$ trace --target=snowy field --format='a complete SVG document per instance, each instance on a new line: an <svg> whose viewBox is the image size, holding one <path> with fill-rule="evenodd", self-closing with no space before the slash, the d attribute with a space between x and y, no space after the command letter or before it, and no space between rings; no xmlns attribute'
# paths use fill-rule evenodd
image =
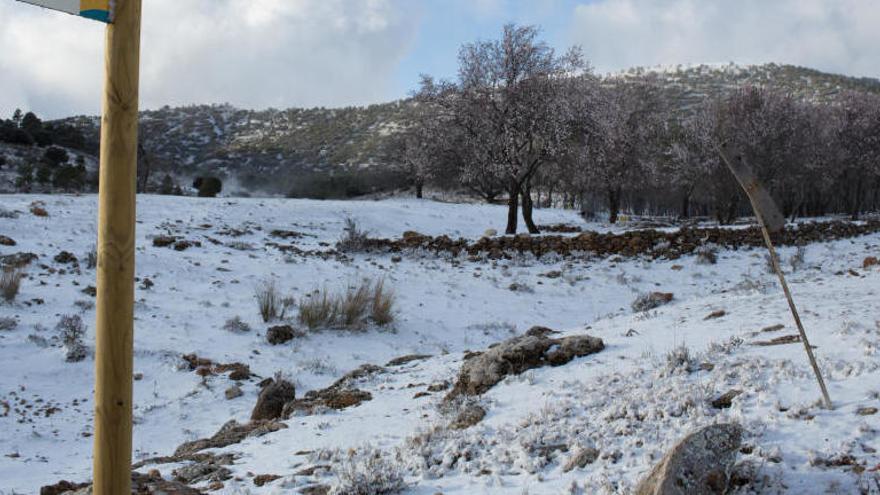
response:
<svg viewBox="0 0 880 495"><path fill-rule="evenodd" d="M420 494L519 493L628 493L674 442L695 428L717 422L737 422L747 430L738 463L750 467L753 479L740 493L880 493L880 434L880 267L861 268L866 256L880 256L880 235L808 245L803 266L784 265L836 407L831 412L818 407L820 395L800 343L759 347L752 343L797 333L786 304L761 250L721 251L715 265L698 264L693 255L676 260L600 258L575 260L520 258L496 261L453 260L425 253L354 255L351 260L285 254L266 242L291 243L304 250L328 250L340 236L347 216L378 237L398 237L405 231L477 239L488 229L504 230L505 207L406 200L347 202L270 199L203 199L143 196L138 202L135 362L135 460L171 454L182 442L211 436L231 418L246 423L259 393L258 382L279 372L296 384L297 396L328 385L365 362L379 365L404 354L430 354L435 357L392 368L358 384L374 397L355 408L287 420L288 428L215 451L237 453L230 478L216 494L279 494L339 480L333 467L341 458L376 455L404 477L408 492ZM94 321L93 297L83 292L96 278L84 261L95 243L96 197L11 195L0 197L0 234L16 240L16 246L0 246L0 254L37 253L14 303L0 305L0 317L16 319L14 328L0 330L0 495L25 494L59 480L86 481L91 474L93 359L68 364L54 328L63 315L80 314L88 327L85 340L91 353ZM465 350L477 351L527 330L534 325L603 338L607 349L560 367L534 369L498 384L479 399L488 416L467 430L446 430L451 417L441 405L444 392L415 395L433 383L455 380ZM382 278L398 297L393 328L356 332L324 330L275 347L267 343L254 295L255 288L272 278L283 292L298 299L318 288L341 288L365 278ZM227 401L224 392L233 383L224 375L203 378L185 368L181 356L191 352L221 363L244 362L260 377L242 383L243 395ZM673 302L647 313L634 313L630 305L639 294L653 291L674 292ZM538 224L567 223L601 231L608 227L586 224L574 212L542 209L534 212ZM183 251L153 246L152 238L163 233L202 243ZM567 471L563 468L574 451L589 447L600 453L594 463ZM709 402L731 389L742 391L727 409L715 409ZM252 330L231 333L223 323L238 315ZM300 232L304 237L283 241L269 236L274 229ZM63 250L79 257L79 268L53 260ZM49 217L36 217L28 211L33 201L42 201ZM277 474L279 478L258 488L252 475ZM149 465L169 477L175 465ZM784 261L794 256L794 248L780 249Z"/></svg>

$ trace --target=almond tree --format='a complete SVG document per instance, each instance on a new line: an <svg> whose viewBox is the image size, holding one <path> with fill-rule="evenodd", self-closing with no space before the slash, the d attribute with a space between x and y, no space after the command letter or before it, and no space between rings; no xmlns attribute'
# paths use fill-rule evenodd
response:
<svg viewBox="0 0 880 495"><path fill-rule="evenodd" d="M594 189L604 196L609 213L609 222L616 224L621 207L622 196L625 188L633 189L646 183L655 162L663 151L657 146L658 136L665 118L661 95L658 86L649 78L631 80L620 80L602 89L599 103L593 115L595 134L584 142L585 174Z"/></svg>
<svg viewBox="0 0 880 495"><path fill-rule="evenodd" d="M859 217L866 194L873 183L874 193L876 202L877 190L880 185L880 96L852 92L843 95L837 108L837 118L834 132L839 141L839 152L840 188L843 193L848 212L854 220Z"/></svg>
<svg viewBox="0 0 880 495"><path fill-rule="evenodd" d="M414 187L416 198L422 199L424 186L427 181L433 178L435 172L445 159L443 146L435 138L441 131L437 128L439 121L434 119L425 105L418 105L415 110L415 114L402 130L398 131L391 139L389 150L393 168L404 174Z"/></svg>
<svg viewBox="0 0 880 495"><path fill-rule="evenodd" d="M464 177L491 176L503 181L508 197L508 215L506 233L513 234L517 231L519 199L522 198L523 218L530 232L539 233L532 219L531 180L543 165L559 156L568 137L569 125L563 79L585 68L579 49L573 49L560 56L544 42L538 40L539 29L534 26L518 26L511 24L504 27L501 39L463 44L459 54L459 76L456 82L424 80L420 94L443 108L451 123L462 133L465 149L472 151L475 159L465 166Z"/></svg>
<svg viewBox="0 0 880 495"><path fill-rule="evenodd" d="M701 105L690 115L671 123L667 129L668 141L667 158L663 172L666 184L679 191L681 195L680 218L689 218L691 201L700 186L709 180L712 171L720 168L715 135L716 121L715 105L709 102Z"/></svg>

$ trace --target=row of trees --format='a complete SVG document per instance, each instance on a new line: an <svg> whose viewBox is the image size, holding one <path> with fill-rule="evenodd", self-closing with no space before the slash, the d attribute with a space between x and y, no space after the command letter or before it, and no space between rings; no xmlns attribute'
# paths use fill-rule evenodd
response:
<svg viewBox="0 0 880 495"><path fill-rule="evenodd" d="M538 27L505 25L501 39L466 44L460 50L458 79L440 82L426 75L415 95L418 111L392 145L393 161L409 176L419 195L427 182L439 187L465 187L489 201L506 196L508 207L507 233L516 233L520 208L529 232L539 232L532 218L533 204L560 205L585 211L607 210L613 223L622 209L657 214L710 215L727 224L746 209L745 197L721 161L716 148L727 140L740 147L788 216L846 212L856 217L867 208L878 208L880 198L880 96L867 93L843 93L826 103L809 102L766 88L746 87L686 109L665 93L663 85L652 75L601 79L595 76L576 47L560 55L538 38Z"/></svg>
<svg viewBox="0 0 880 495"><path fill-rule="evenodd" d="M0 142L22 145L35 145L42 147L57 145L94 154L97 150L97 143L88 141L80 129L70 125L58 122L45 123L33 112L24 113L18 108L10 119L0 119Z"/></svg>

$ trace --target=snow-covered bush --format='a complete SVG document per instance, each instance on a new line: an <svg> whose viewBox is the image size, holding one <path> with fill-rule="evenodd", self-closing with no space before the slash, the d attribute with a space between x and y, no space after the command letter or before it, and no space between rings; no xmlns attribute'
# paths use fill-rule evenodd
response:
<svg viewBox="0 0 880 495"><path fill-rule="evenodd" d="M243 333L248 332L252 329L246 322L242 320L240 316L237 315L229 319L224 323L223 328L224 330L236 333Z"/></svg>
<svg viewBox="0 0 880 495"><path fill-rule="evenodd" d="M692 372L696 367L696 358L691 354L690 350L686 345L682 344L669 351L665 357L665 365L666 371L673 373L679 371Z"/></svg>
<svg viewBox="0 0 880 495"><path fill-rule="evenodd" d="M706 265L713 265L717 263L717 249L714 245L708 244L697 247L694 251L697 258L697 264Z"/></svg>
<svg viewBox="0 0 880 495"><path fill-rule="evenodd" d="M19 292L21 281L24 277L24 273L20 269L7 267L3 269L2 275L0 275L0 293L5 301L9 303L15 300Z"/></svg>
<svg viewBox="0 0 880 495"><path fill-rule="evenodd" d="M66 362L79 362L86 358L86 350L83 341L86 329L81 317L78 315L63 315L57 324L56 328L65 347L67 352L66 357Z"/></svg>
<svg viewBox="0 0 880 495"><path fill-rule="evenodd" d="M796 251L789 259L789 264L793 272L797 271L804 266L805 262L806 250L806 246L799 246Z"/></svg>
<svg viewBox="0 0 880 495"><path fill-rule="evenodd" d="M347 456L334 466L334 473L337 477L337 481L331 489L330 493L334 495L382 495L398 493L402 492L406 486L401 468L384 457L381 451L370 448L355 451L350 451Z"/></svg>
<svg viewBox="0 0 880 495"><path fill-rule="evenodd" d="M340 237L336 246L339 251L346 252L357 252L365 250L368 238L368 232L360 229L356 221L352 217L345 218L345 225L343 229L343 233Z"/></svg>

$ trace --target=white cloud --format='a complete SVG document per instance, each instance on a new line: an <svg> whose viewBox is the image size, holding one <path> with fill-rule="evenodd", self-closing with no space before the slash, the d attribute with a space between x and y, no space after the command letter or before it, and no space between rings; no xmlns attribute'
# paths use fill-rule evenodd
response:
<svg viewBox="0 0 880 495"><path fill-rule="evenodd" d="M571 42L582 45L587 56L600 71L617 70L633 66L718 62L759 63L771 62L788 63L852 75L874 77L880 76L880 57L877 52L880 41L880 4L877 0L598 0L575 8L569 35Z"/></svg>
<svg viewBox="0 0 880 495"><path fill-rule="evenodd" d="M392 99L394 71L409 49L418 23L406 0L144 0L141 95L142 107L198 103L230 102L244 107L333 106L368 103ZM7 115L16 107L32 108L42 115L56 116L99 112L102 77L103 27L97 23L45 11L18 3L5 1L0 4L0 72L0 115Z"/></svg>

